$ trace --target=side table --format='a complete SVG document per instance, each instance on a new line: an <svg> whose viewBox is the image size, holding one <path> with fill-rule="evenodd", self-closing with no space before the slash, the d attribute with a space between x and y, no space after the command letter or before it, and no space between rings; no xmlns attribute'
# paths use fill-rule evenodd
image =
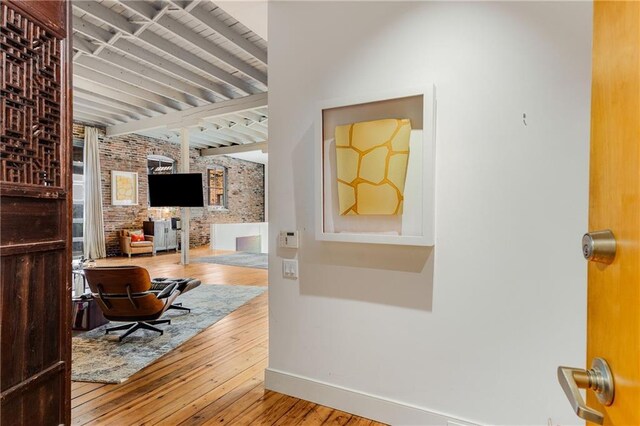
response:
<svg viewBox="0 0 640 426"><path fill-rule="evenodd" d="M91 330L109 322L103 315L102 311L98 305L96 300L91 297L81 297L72 299L72 329L77 330L86 331Z"/></svg>

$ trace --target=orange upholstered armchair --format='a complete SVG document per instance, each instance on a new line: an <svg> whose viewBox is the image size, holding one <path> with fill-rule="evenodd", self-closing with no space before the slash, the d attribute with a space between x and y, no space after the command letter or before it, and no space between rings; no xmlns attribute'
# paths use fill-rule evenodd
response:
<svg viewBox="0 0 640 426"><path fill-rule="evenodd" d="M123 230L119 231L119 237L121 252L131 257L132 254L139 254L150 253L155 256L154 237L150 235L144 235L142 230Z"/></svg>

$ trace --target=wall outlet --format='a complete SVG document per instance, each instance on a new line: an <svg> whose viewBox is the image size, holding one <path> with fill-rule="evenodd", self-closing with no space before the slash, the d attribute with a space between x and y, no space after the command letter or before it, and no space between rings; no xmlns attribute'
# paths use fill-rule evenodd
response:
<svg viewBox="0 0 640 426"><path fill-rule="evenodd" d="M290 279L298 279L298 261L295 259L283 259L283 277Z"/></svg>

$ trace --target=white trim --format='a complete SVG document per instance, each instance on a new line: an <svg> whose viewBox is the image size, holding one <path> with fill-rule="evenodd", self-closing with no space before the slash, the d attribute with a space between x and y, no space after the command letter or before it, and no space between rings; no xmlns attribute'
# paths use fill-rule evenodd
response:
<svg viewBox="0 0 640 426"><path fill-rule="evenodd" d="M422 425L420 426L454 424L462 426L476 426L480 424L430 409L368 393L332 384L267 367L265 371L265 389L281 393L322 405L381 422L396 425Z"/></svg>

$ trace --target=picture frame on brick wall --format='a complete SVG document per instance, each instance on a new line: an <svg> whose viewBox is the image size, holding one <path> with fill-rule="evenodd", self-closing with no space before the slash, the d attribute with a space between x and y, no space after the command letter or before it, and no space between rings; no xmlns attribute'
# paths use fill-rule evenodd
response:
<svg viewBox="0 0 640 426"><path fill-rule="evenodd" d="M118 171L111 171L112 197L112 205L121 206L138 205L138 173L134 172Z"/></svg>

